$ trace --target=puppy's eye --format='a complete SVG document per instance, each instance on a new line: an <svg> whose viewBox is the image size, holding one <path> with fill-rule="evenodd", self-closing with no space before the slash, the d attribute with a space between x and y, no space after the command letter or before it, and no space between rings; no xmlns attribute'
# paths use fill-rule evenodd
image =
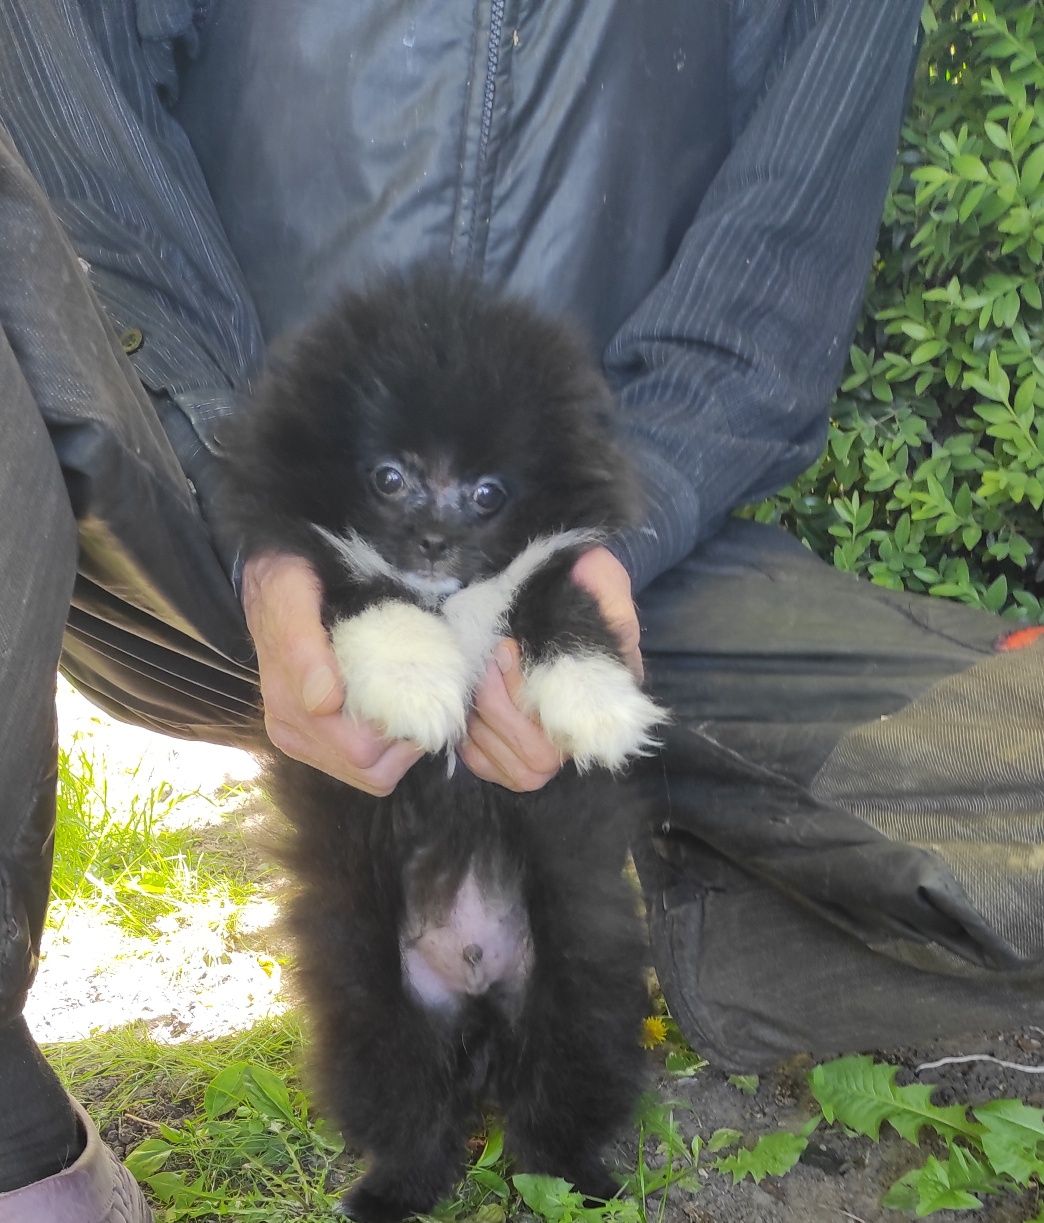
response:
<svg viewBox="0 0 1044 1223"><path fill-rule="evenodd" d="M483 515L490 515L501 509L507 498L507 493L499 482L491 480L484 480L476 486L472 493L471 498L474 505Z"/></svg>
<svg viewBox="0 0 1044 1223"><path fill-rule="evenodd" d="M403 489L405 482L403 475L398 469L390 465L383 465L375 470L372 476L373 483L378 492L387 496L395 495Z"/></svg>

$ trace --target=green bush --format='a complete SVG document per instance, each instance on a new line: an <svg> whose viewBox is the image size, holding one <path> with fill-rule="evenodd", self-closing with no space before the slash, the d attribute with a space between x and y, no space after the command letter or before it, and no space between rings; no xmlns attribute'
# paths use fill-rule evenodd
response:
<svg viewBox="0 0 1044 1223"><path fill-rule="evenodd" d="M1035 621L1044 620L1044 581L1038 575L1044 537L1044 321L1041 289L1044 246L1044 8L1014 0L931 0L922 19L925 36L910 113L884 216L873 279L845 377L835 401L827 448L816 466L774 498L748 512L761 521L780 521L835 565L892 588L925 591Z"/></svg>

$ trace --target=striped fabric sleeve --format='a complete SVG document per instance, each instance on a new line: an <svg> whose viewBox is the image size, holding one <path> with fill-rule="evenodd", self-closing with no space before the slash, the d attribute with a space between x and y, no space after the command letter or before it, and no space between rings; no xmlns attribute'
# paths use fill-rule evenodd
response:
<svg viewBox="0 0 1044 1223"><path fill-rule="evenodd" d="M665 275L609 343L604 363L618 393L627 445L637 458L647 497L645 523L613 541L638 590L712 534L733 508L777 489L813 461L824 440L830 398L840 378L868 274L916 49L920 0L737 0L732 67L734 112L742 117L732 147Z"/></svg>
<svg viewBox="0 0 1044 1223"><path fill-rule="evenodd" d="M138 338L130 360L149 390L168 393L197 424L201 439L208 443L222 394L230 406L233 388L244 387L261 362L263 349L260 328L248 289L227 240L193 149L165 105L176 89L175 44L187 55L194 48L197 5L190 0L0 0L0 118L74 243L96 295L117 333L133 330Z"/></svg>

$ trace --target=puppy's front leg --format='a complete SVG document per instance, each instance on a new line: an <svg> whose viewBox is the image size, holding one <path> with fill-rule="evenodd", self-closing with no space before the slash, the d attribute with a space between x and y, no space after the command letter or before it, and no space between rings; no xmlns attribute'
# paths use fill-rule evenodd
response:
<svg viewBox="0 0 1044 1223"><path fill-rule="evenodd" d="M464 734L473 671L451 630L440 616L399 598L383 598L352 615L334 619L331 624L331 640L346 687L345 713L374 724L390 739L409 740L431 753L455 744Z"/></svg>
<svg viewBox="0 0 1044 1223"><path fill-rule="evenodd" d="M520 592L509 619L510 630L522 646L524 675L523 702L525 710L536 716L555 745L572 758L580 771L599 765L618 772L634 757L646 753L656 745L652 729L666 718L666 713L647 696L623 661L614 638L603 621L593 598L569 579L575 555L564 553L531 578Z"/></svg>

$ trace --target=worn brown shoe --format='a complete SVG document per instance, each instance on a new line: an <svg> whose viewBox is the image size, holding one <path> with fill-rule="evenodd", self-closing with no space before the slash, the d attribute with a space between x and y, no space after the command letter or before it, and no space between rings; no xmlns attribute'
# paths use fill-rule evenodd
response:
<svg viewBox="0 0 1044 1223"><path fill-rule="evenodd" d="M86 1137L84 1150L75 1163L55 1175L13 1191L0 1194L0 1223L152 1223L154 1216L135 1179L103 1142L96 1127L82 1107L74 1101L73 1105Z"/></svg>

